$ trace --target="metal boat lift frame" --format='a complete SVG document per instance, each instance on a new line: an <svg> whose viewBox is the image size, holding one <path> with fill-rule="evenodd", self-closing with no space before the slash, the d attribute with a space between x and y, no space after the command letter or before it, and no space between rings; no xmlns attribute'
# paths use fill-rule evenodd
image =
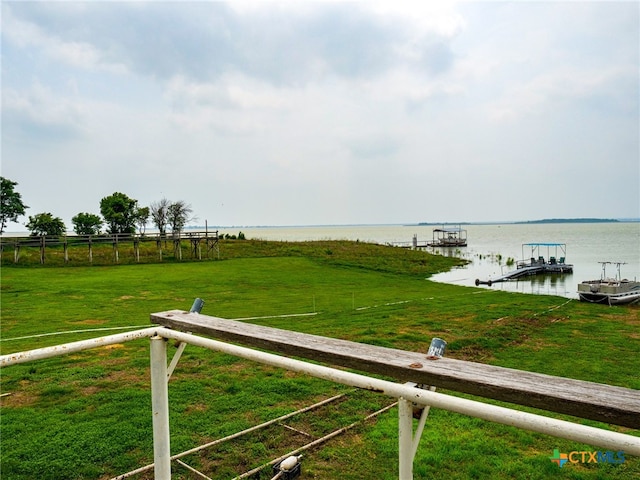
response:
<svg viewBox="0 0 640 480"><path fill-rule="evenodd" d="M531 262L542 263L550 263L552 258L557 260L559 258L563 260L566 258L566 243L555 243L543 242L541 243L528 243L522 244L522 260L517 264L522 265L526 262L525 258L532 258ZM547 255L546 259L538 254L540 247L547 247ZM525 252L525 247L531 247L531 254L529 257L525 257L524 250ZM555 248L554 256L551 256L551 248ZM558 247L563 255L558 258Z"/></svg>

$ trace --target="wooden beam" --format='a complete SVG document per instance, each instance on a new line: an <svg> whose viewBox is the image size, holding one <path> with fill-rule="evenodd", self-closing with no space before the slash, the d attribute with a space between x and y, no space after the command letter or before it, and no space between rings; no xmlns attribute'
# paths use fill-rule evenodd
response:
<svg viewBox="0 0 640 480"><path fill-rule="evenodd" d="M299 357L394 378L401 382L409 381L492 399L636 429L640 429L640 391L631 389L465 361L445 357L437 360L428 360L425 352L411 352L262 326L178 310L150 314L152 323L182 331L191 332L226 341L267 350L294 357Z"/></svg>

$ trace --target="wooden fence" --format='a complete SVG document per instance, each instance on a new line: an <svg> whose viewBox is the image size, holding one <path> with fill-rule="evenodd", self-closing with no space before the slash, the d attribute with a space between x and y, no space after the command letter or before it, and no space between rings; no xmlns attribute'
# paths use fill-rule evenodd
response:
<svg viewBox="0 0 640 480"><path fill-rule="evenodd" d="M4 253L7 250L13 250L13 262L18 264L24 251L33 250L39 251L39 263L45 264L47 256L47 251L62 251L65 264L70 262L70 249L86 248L88 262L93 264L94 256L94 247L107 244L112 246L112 263L119 263L121 251L124 246L132 246L133 259L136 263L140 261L141 244L155 242L157 259L161 262L169 250L176 260L183 260L183 250L187 244L190 258L202 260L204 254L206 258L219 258L219 240L218 231L189 231L179 233L161 234L157 233L147 234L129 234L69 235L57 236L0 237L0 252Z"/></svg>

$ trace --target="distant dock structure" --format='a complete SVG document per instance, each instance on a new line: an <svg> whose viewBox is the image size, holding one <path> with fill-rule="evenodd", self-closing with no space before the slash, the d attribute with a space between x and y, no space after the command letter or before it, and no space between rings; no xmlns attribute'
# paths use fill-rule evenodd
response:
<svg viewBox="0 0 640 480"><path fill-rule="evenodd" d="M437 228L433 230L433 241L427 242L427 246L432 247L467 247L467 231L460 226L454 227L448 227L442 226L442 228Z"/></svg>
<svg viewBox="0 0 640 480"><path fill-rule="evenodd" d="M467 247L467 231L460 226L454 227L445 227L444 225L440 228L434 228L432 235L432 240L419 241L416 233L413 236L412 242L394 242L392 245L397 247L417 249L424 248L434 248Z"/></svg>

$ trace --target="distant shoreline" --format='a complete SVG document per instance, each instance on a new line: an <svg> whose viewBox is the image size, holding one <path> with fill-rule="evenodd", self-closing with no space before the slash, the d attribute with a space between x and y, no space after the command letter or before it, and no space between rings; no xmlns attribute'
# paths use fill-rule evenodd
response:
<svg viewBox="0 0 640 480"><path fill-rule="evenodd" d="M588 218L577 218L575 219L546 219L529 221L525 221L513 222L519 224L542 224L565 223L617 223L621 221L617 219L610 219Z"/></svg>
<svg viewBox="0 0 640 480"><path fill-rule="evenodd" d="M640 218L618 219L592 218L556 218L552 219L544 219L524 221L487 222L422 222L417 224L421 226L438 225L480 225L503 224L554 224L577 223L610 223L633 222L640 222Z"/></svg>
<svg viewBox="0 0 640 480"><path fill-rule="evenodd" d="M331 224L269 225L195 225L186 226L183 230L203 230L207 229L212 232L217 230L244 229L297 228L317 228L340 227L359 227L382 226L456 226L483 225L512 225L535 224L577 224L600 223L640 223L640 218L621 218L615 219L593 218L569 218L565 219L560 218L556 219L546 219L523 221L478 221L456 222L430 222L408 223L354 224ZM25 236L29 236L29 232L25 230L15 230L11 229L4 232L1 236L6 237ZM153 232L157 230L148 227L147 232ZM72 232L68 231L67 235L76 235Z"/></svg>

